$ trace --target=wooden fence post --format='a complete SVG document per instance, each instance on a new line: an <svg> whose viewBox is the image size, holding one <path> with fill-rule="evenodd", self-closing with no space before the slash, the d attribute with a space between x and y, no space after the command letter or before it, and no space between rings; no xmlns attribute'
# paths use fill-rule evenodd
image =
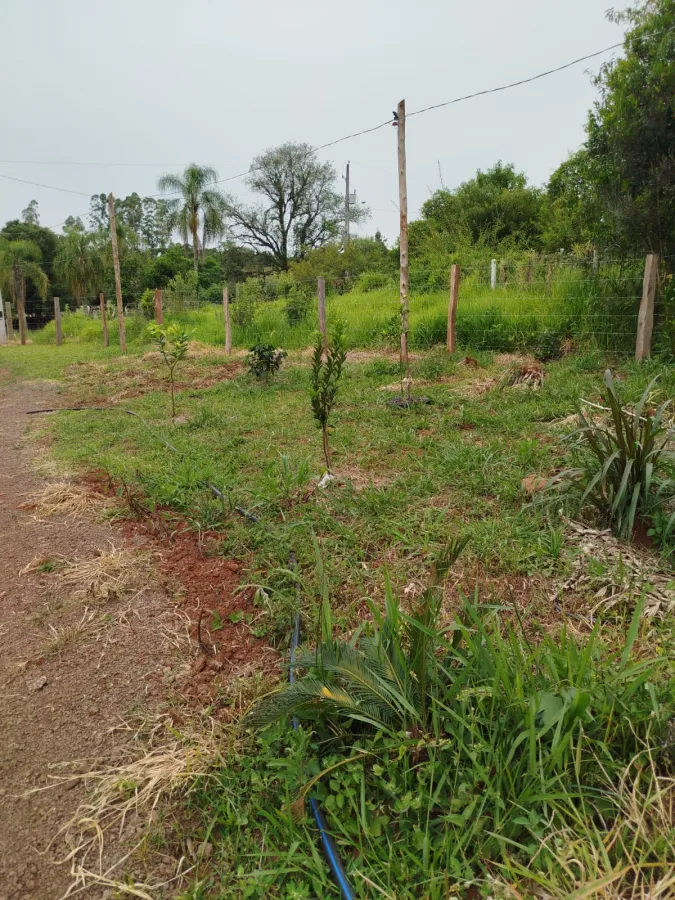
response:
<svg viewBox="0 0 675 900"><path fill-rule="evenodd" d="M109 347L109 335L107 317L107 309L105 296L103 292L100 292L99 297L100 311L102 324L104 347Z"/></svg>
<svg viewBox="0 0 675 900"><path fill-rule="evenodd" d="M5 307L3 306L1 290L0 293L0 344L7 344L7 328L5 318Z"/></svg>
<svg viewBox="0 0 675 900"><path fill-rule="evenodd" d="M654 316L654 305L658 273L658 266L659 258L657 254L647 254L643 280L643 287L638 319L635 359L641 361L650 356Z"/></svg>
<svg viewBox="0 0 675 900"><path fill-rule="evenodd" d="M7 333L7 340L13 342L14 338L12 310L10 301L5 301L4 305Z"/></svg>
<svg viewBox="0 0 675 900"><path fill-rule="evenodd" d="M126 341L123 300L122 295L118 243L117 239L114 198L111 192L107 198L108 204L113 260L113 264L115 279L118 320L120 347L122 353L126 353Z"/></svg>
<svg viewBox="0 0 675 900"><path fill-rule="evenodd" d="M492 258L490 269L490 282L492 290L496 289L497 281L497 260Z"/></svg>
<svg viewBox="0 0 675 900"><path fill-rule="evenodd" d="M53 297L54 307L54 312L56 336L56 346L62 346L62 327L60 303L60 297Z"/></svg>
<svg viewBox="0 0 675 900"><path fill-rule="evenodd" d="M545 280L545 295L549 296L551 292L551 287L553 272L553 262L550 258L547 263L546 275Z"/></svg>
<svg viewBox="0 0 675 900"><path fill-rule="evenodd" d="M454 263L451 268L450 277L450 294L448 312L447 335L447 353L454 353L456 348L456 317L457 311L460 276L460 266Z"/></svg>
<svg viewBox="0 0 675 900"><path fill-rule="evenodd" d="M163 293L161 289L155 289L154 294L154 303L155 315L156 321L159 326L163 325Z"/></svg>
<svg viewBox="0 0 675 900"><path fill-rule="evenodd" d="M592 268L593 274L597 276L599 272L599 252L596 246L593 249Z"/></svg>
<svg viewBox="0 0 675 900"><path fill-rule="evenodd" d="M324 351L327 347L327 336L326 313L325 276L319 276L317 285L318 289L318 311L319 329L323 338L323 343Z"/></svg>
<svg viewBox="0 0 675 900"><path fill-rule="evenodd" d="M406 395L409 402L410 397L409 334L409 260L408 227L407 175L406 156L406 113L405 100L401 100L397 107L397 147L399 198L399 217L400 221L399 238L400 284L400 319L401 325L400 348L400 360L403 379L406 385Z"/></svg>
<svg viewBox="0 0 675 900"><path fill-rule="evenodd" d="M225 351L227 355L231 355L232 345L231 327L229 301L229 293L227 285L223 286L223 305L225 328Z"/></svg>

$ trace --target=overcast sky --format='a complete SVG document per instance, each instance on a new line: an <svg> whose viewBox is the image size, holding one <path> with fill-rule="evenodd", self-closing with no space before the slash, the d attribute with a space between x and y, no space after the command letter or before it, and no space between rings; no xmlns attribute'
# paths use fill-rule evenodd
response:
<svg viewBox="0 0 675 900"><path fill-rule="evenodd" d="M117 196L155 194L157 176L193 161L214 166L222 178L245 171L256 153L289 140L321 144L384 121L403 97L409 111L536 74L619 41L623 32L604 18L608 0L473 0L346 0L330 3L318 0L121 0L106 4L89 0L2 0L0 7L0 85L4 106L0 129L0 174L83 192L84 197L0 179L0 223L17 216L33 197L39 201L41 225L54 226L71 214L87 216L90 194L113 191ZM442 185L452 188L499 159L514 163L535 184L542 184L561 161L583 141L586 114L597 94L589 78L612 53L528 85L411 118L407 128L409 213L412 219L430 193ZM398 231L395 129L388 127L321 152L341 172L350 159L352 187L373 211L365 231L380 229L391 240ZM246 196L241 179L225 186L233 193Z"/></svg>

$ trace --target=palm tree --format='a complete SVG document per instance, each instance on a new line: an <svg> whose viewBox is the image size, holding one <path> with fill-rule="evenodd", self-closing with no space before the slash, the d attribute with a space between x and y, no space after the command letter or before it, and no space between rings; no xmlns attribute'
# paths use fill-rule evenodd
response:
<svg viewBox="0 0 675 900"><path fill-rule="evenodd" d="M42 299L46 298L49 282L46 275L40 266L42 255L39 247L32 241L20 240L18 241L0 241L0 283L10 294L17 308L19 323L20 339L23 346L26 342L26 322L25 311L26 279L30 280Z"/></svg>
<svg viewBox="0 0 675 900"><path fill-rule="evenodd" d="M216 184L218 177L216 170L207 166L199 166L193 163L187 167L182 175L166 174L158 180L159 191L181 194L181 198L173 198L167 202L167 213L172 230L177 230L186 245L190 236L192 241L195 272L197 271L200 254L200 243L199 232L202 228L201 256L208 241L222 236L225 231L226 199L218 189L210 186Z"/></svg>
<svg viewBox="0 0 675 900"><path fill-rule="evenodd" d="M101 289L104 273L104 264L100 250L93 234L78 230L69 232L63 240L54 261L55 272L59 280L65 283L69 287L76 302L80 305L89 292L95 294Z"/></svg>

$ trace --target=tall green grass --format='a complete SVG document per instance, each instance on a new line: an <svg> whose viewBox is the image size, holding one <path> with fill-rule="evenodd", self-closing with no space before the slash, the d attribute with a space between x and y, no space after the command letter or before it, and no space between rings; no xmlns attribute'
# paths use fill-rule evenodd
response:
<svg viewBox="0 0 675 900"><path fill-rule="evenodd" d="M457 316L457 339L460 346L493 350L535 349L546 337L572 338L581 343L593 343L603 349L629 351L634 347L641 283L637 272L591 277L586 270L562 266L551 279L526 280L521 276L492 290L482 271L469 272L462 278ZM346 324L346 338L350 348L396 347L399 340L399 297L397 284L393 282L370 292L357 289L342 294L328 293L327 312L329 322L343 320ZM310 300L304 315L289 307L293 299L281 296L276 299L241 300L248 305L239 317L236 301L233 305L233 346L247 348L260 341L291 349L301 349L309 346L318 327L316 305ZM410 291L410 346L419 350L446 341L448 290L422 283ZM190 308L164 312L167 322L178 322L190 330L195 340L216 346L224 344L223 312L220 304L196 304ZM78 312L63 316L64 339L86 342L101 340L101 323ZM127 317L127 338L130 343L147 340L144 318L138 312ZM54 342L54 324L50 323L33 337L36 342ZM119 343L116 321L110 321L111 343Z"/></svg>

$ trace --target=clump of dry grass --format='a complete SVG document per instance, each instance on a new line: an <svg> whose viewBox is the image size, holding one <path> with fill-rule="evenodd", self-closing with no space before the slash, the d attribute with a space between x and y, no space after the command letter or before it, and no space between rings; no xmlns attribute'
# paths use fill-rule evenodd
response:
<svg viewBox="0 0 675 900"><path fill-rule="evenodd" d="M603 794L608 811L605 822L566 828L540 839L540 847L533 860L540 854L554 852L556 864L555 873L552 868L534 895L542 900L592 899L616 900L670 900L675 894L675 854L673 845L668 836L672 834L675 817L675 779L659 775L650 754L648 763L629 766L616 784L609 779ZM513 866L514 874L527 878L529 873L519 862Z"/></svg>
<svg viewBox="0 0 675 900"><path fill-rule="evenodd" d="M675 582L671 574L664 569L662 561L654 554L640 550L619 540L608 530L595 529L577 522L567 522L567 541L577 552L572 564L572 573L557 586L552 599L561 602L569 594L586 596L590 602L589 617L614 609L624 610L633 608L638 597L645 595L644 616L663 618L675 610Z"/></svg>
<svg viewBox="0 0 675 900"><path fill-rule="evenodd" d="M155 811L160 803L188 791L197 779L207 775L220 758L219 739L213 728L190 731L179 734L169 719L161 719L149 730L143 751L123 764L109 765L72 775L51 776L54 786L81 778L90 790L73 817L57 834L51 842L63 839L70 848L62 863L69 863L73 880L63 899L94 885L111 887L122 894L153 900L158 896L157 892L168 884L177 882L193 868L183 856L178 862L176 875L160 884L150 884L116 876L115 871L139 849L145 840L144 836L110 864L104 861L104 847L114 831L118 839L123 836L127 820L137 826L139 818L145 820L148 829L156 817ZM70 763L77 772L81 763Z"/></svg>
<svg viewBox="0 0 675 900"><path fill-rule="evenodd" d="M538 389L543 384L544 378L544 371L542 367L536 363L527 365L515 364L510 366L499 381L499 387L502 389L506 387L522 385L528 387Z"/></svg>
<svg viewBox="0 0 675 900"><path fill-rule="evenodd" d="M58 573L59 583L63 586L75 590L74 597L85 598L91 602L100 603L119 598L142 589L143 582L147 579L151 566L151 553L118 548L111 545L110 549L100 551L90 559L69 561Z"/></svg>
<svg viewBox="0 0 675 900"><path fill-rule="evenodd" d="M85 608L82 618L73 624L60 627L56 627L51 624L48 626L50 635L48 640L39 653L38 657L46 657L54 655L60 655L65 648L76 641L81 636L92 628L95 615L95 611Z"/></svg>
<svg viewBox="0 0 675 900"><path fill-rule="evenodd" d="M85 486L66 480L59 480L50 483L40 490L29 494L20 508L35 512L36 516L50 517L56 515L63 515L77 517L99 513L110 505L112 501L103 495L95 493Z"/></svg>

